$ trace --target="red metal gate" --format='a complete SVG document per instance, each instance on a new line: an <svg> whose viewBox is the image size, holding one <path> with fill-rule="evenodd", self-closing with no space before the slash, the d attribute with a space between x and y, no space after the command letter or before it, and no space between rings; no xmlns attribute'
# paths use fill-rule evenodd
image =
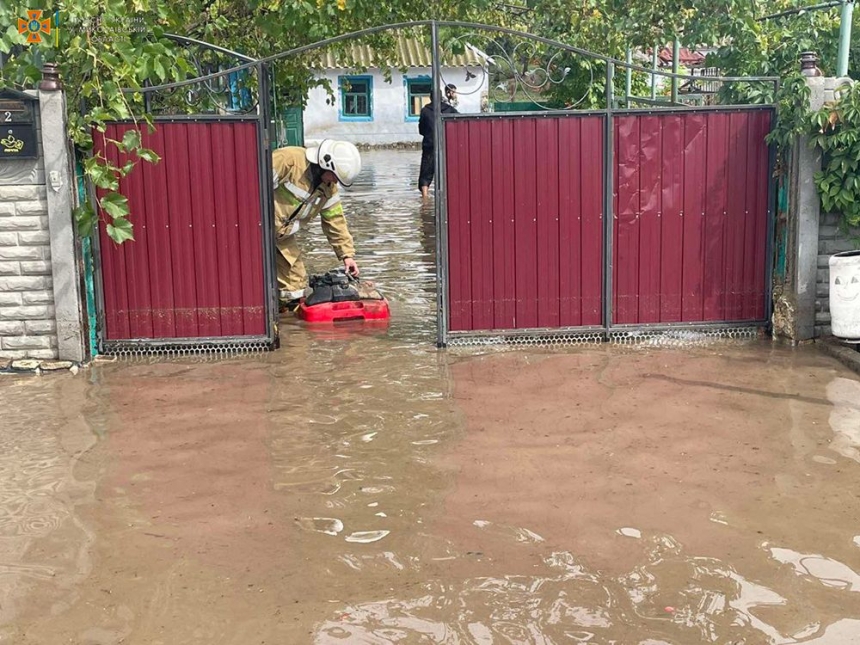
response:
<svg viewBox="0 0 860 645"><path fill-rule="evenodd" d="M652 326L677 323L760 322L766 318L769 203L769 149L764 139L771 126L771 108L645 112L629 111L612 113L613 149L605 151L606 115L554 114L539 116L480 115L444 117L447 208L447 331L455 332L631 326ZM614 175L612 200L604 192L605 162ZM614 208L610 227L605 225L603 213L606 202Z"/></svg>
<svg viewBox="0 0 860 645"><path fill-rule="evenodd" d="M599 326L601 322L603 195L603 134L605 118L599 115L561 117L452 119L446 122L446 140L450 331L458 331Z"/></svg>
<svg viewBox="0 0 860 645"><path fill-rule="evenodd" d="M156 165L142 163L120 183L120 192L128 198L134 226L135 241L117 246L101 228L100 243L103 324L102 341L200 339L273 339L268 316L258 136L258 118L244 120L158 122L153 134L145 126L140 128L144 146L156 151L162 158ZM95 136L97 148L119 167L128 160L112 146L102 147L100 136ZM108 125L106 137L121 141L125 131L137 126L123 123Z"/></svg>
<svg viewBox="0 0 860 645"><path fill-rule="evenodd" d="M613 245L613 322L617 324L644 324L689 322L737 322L762 320L765 316L769 154L765 138L770 129L771 111L746 110L624 115L615 117L615 215Z"/></svg>

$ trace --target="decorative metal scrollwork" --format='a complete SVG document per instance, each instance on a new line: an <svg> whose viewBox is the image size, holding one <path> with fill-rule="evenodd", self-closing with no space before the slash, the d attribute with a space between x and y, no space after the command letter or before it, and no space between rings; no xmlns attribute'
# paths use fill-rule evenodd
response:
<svg viewBox="0 0 860 645"><path fill-rule="evenodd" d="M256 113L259 103L257 68L252 67L243 70L204 80L182 87L151 93L149 97L149 111L158 114L241 114ZM183 47L183 56L190 64L194 70L194 75L201 77L235 67L245 62L223 53L194 43L190 44L180 43Z"/></svg>
<svg viewBox="0 0 860 645"><path fill-rule="evenodd" d="M589 91L594 82L592 61L575 61L576 54L559 48L554 51L550 47L536 41L504 42L499 38L472 32L456 38L454 49L465 52L467 63L457 68L465 70L465 83L479 77L482 81L472 89L458 89L458 94L467 95L482 92L486 82L489 100L496 102L529 102L542 109L556 109L571 110L580 109L589 97ZM588 71L588 79L580 93L562 101L553 95L559 87L572 80L571 73L574 64ZM458 84L447 69L442 72L443 84ZM450 68L452 64L443 62L445 68Z"/></svg>

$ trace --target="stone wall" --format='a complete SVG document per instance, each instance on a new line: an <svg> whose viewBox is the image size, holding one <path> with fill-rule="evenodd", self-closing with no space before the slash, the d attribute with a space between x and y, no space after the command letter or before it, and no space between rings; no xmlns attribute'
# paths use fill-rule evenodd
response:
<svg viewBox="0 0 860 645"><path fill-rule="evenodd" d="M818 257L816 286L815 335L818 337L830 335L829 288L829 259L832 254L857 249L854 238L860 242L860 229L852 230L847 237L838 231L838 215L829 214L821 216L820 222L818 244Z"/></svg>
<svg viewBox="0 0 860 645"><path fill-rule="evenodd" d="M0 159L0 359L58 359L79 362L85 359L79 268L72 214L72 178L65 119L65 106L63 92L54 91L28 91L34 98L35 122L39 157L35 159Z"/></svg>
<svg viewBox="0 0 860 645"><path fill-rule="evenodd" d="M53 359L58 357L58 346L55 320L48 211L43 158L40 154L39 159L14 161L0 160L0 357ZM36 109L36 129L38 146L42 149L42 136L38 109Z"/></svg>

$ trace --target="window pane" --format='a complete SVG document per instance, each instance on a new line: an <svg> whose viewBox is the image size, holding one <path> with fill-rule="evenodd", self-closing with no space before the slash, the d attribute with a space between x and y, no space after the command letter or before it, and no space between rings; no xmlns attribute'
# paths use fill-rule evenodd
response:
<svg viewBox="0 0 860 645"><path fill-rule="evenodd" d="M424 94L429 95L431 92L431 84L422 82L420 83L410 83L410 92L414 94Z"/></svg>
<svg viewBox="0 0 860 645"><path fill-rule="evenodd" d="M410 116L419 116L421 110L423 106L430 102L429 96L423 95L417 96L413 95L410 99Z"/></svg>
<svg viewBox="0 0 860 645"><path fill-rule="evenodd" d="M357 117L370 117L371 113L370 109L371 101L370 90L371 92L371 81L367 79L345 77L341 77L342 105L342 113L344 116Z"/></svg>

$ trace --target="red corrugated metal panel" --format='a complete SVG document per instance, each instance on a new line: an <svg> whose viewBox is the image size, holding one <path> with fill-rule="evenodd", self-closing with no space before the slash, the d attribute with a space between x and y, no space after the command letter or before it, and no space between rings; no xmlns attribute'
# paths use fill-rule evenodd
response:
<svg viewBox="0 0 860 645"><path fill-rule="evenodd" d="M472 329L470 282L471 278L471 263L468 258L470 225L469 218L469 206L470 192L469 188L468 123L459 121L447 123L446 132L447 187L448 199L448 231L449 281L450 304L449 311L449 325L451 329Z"/></svg>
<svg viewBox="0 0 860 645"><path fill-rule="evenodd" d="M494 315L492 329L512 329L516 327L516 313L515 309L516 297L516 244L514 220L514 197L513 120L495 120L491 121L493 154L492 176L493 236L494 252L493 282L494 288Z"/></svg>
<svg viewBox="0 0 860 645"><path fill-rule="evenodd" d="M640 119L640 170L639 223L640 232L639 243L639 304L637 321L641 323L660 323L661 308L660 301L661 290L660 271L661 267L662 181L662 118L657 116L647 116Z"/></svg>
<svg viewBox="0 0 860 645"><path fill-rule="evenodd" d="M684 145L681 156L667 155L671 164L684 167L683 202L682 303L682 321L695 322L703 320L703 299L704 269L703 262L705 231L705 205L706 201L705 172L707 156L707 143L706 114L691 113L683 117L684 125Z"/></svg>
<svg viewBox="0 0 860 645"><path fill-rule="evenodd" d="M197 287L198 332L202 337L217 337L222 335L220 308L221 296L219 287L217 241L215 226L214 169L211 163L200 165L194 169L196 180L190 184L193 223L195 232L194 239L194 256L197 267L195 283ZM188 130L189 149L197 151L204 158L212 159L212 144L207 124L190 124Z"/></svg>
<svg viewBox="0 0 860 645"><path fill-rule="evenodd" d="M264 277L256 122L159 123L154 134L142 129L143 145L156 151L163 159L154 166L143 162L120 183L120 192L129 199L136 240L117 247L101 228L100 236L104 298L105 340L263 336L266 332ZM97 151L106 150L109 159L120 165L127 159L96 137ZM119 141L132 124L110 124L106 135Z"/></svg>
<svg viewBox="0 0 860 645"><path fill-rule="evenodd" d="M582 219L581 215L582 195L580 180L582 174L581 155L581 120L565 119L559 121L558 151L559 213L570 213L570 217L559 217L559 273L561 280L559 310L559 326L580 326L582 317L582 275L581 271L583 260L582 255L570 251L580 248L582 237Z"/></svg>
<svg viewBox="0 0 860 645"><path fill-rule="evenodd" d="M446 157L449 276L449 328L458 331L592 325L601 323L602 201L603 117L570 115L565 117L500 119L458 119L446 121Z"/></svg>
<svg viewBox="0 0 860 645"><path fill-rule="evenodd" d="M578 188L581 200L579 216L581 220L581 238L578 246L573 246L572 251L575 255L578 251L581 258L581 326L595 326L603 324L603 250L604 192L603 171L605 122L603 118L579 118L581 131L580 136L580 159L581 177Z"/></svg>
<svg viewBox="0 0 860 645"><path fill-rule="evenodd" d="M263 248L261 243L263 223L261 217L254 220L246 216L240 216L238 221L239 227L239 249L241 284L241 301L244 333L249 334L248 330L265 328L265 309L264 304L266 291L262 271L264 264ZM239 213L246 207L243 202L248 199L246 195L261 183L255 147L248 146L243 142L244 133L234 127L236 146L237 209Z"/></svg>
<svg viewBox="0 0 860 645"><path fill-rule="evenodd" d="M488 180L487 170L492 167L492 154L491 125L489 121L474 122L468 133L470 166L468 175L469 197L470 247L472 308L472 326L481 329L492 328L494 316L494 292L492 275L494 267L492 195L492 182Z"/></svg>
<svg viewBox="0 0 860 645"><path fill-rule="evenodd" d="M541 172L553 172L538 158L535 132L536 118L519 119L514 128L514 163L516 264L516 322L518 328L538 328L537 217L537 178Z"/></svg>
<svg viewBox="0 0 860 645"><path fill-rule="evenodd" d="M725 303L724 295L726 215L727 207L727 163L729 147L728 126L729 114L711 114L708 119L707 128L708 137L707 164L705 171L706 200L705 205L704 285L703 283L704 306L703 317L707 321L724 319Z"/></svg>
<svg viewBox="0 0 860 645"><path fill-rule="evenodd" d="M748 216L749 211L745 207L747 187L749 180L747 168L749 141L749 119L745 113L729 114L729 155L727 159L728 188L726 226L726 258L724 283L725 287L725 303L724 316L726 320L741 320L743 316L743 273L745 250L745 235L753 237L747 227L751 225Z"/></svg>
<svg viewBox="0 0 860 645"><path fill-rule="evenodd" d="M639 299L640 201L640 173L641 169L640 148L640 116L619 116L615 122L616 171L614 175L616 184L616 201L613 242L613 304L616 324L634 323L638 321Z"/></svg>
<svg viewBox="0 0 860 645"><path fill-rule="evenodd" d="M181 275L194 275L196 271L194 250L196 232L194 227L191 192L188 188L193 180L189 160L190 149L188 129L170 129L165 132L165 157L171 160L176 172L167 175L167 193L175 210L171 230L171 262L174 273ZM198 333L197 285L195 280L176 280L174 284L174 312L175 332L178 337L195 337Z"/></svg>
<svg viewBox="0 0 860 645"><path fill-rule="evenodd" d="M536 206L537 220L536 224L537 240L537 286L538 308L537 327L556 328L560 326L559 302L560 298L559 261L559 194L562 178L559 172L559 149L558 119L538 119L535 124L536 150L543 168L552 168L552 172L539 172L536 177L537 199Z"/></svg>
<svg viewBox="0 0 860 645"><path fill-rule="evenodd" d="M761 320L764 316L765 282L765 251L767 243L768 150L764 140L770 124L770 111L713 112L699 113L619 116L616 120L616 208L614 282L615 324L640 324L676 322Z"/></svg>
<svg viewBox="0 0 860 645"><path fill-rule="evenodd" d="M686 165L673 163L672 155L665 154L666 150L683 150L683 117L679 115L668 115L662 119L662 145L663 149L661 169L661 210L659 214L661 223L660 289L659 315L657 319L661 322L677 322L682 320L682 295L684 220L682 216L683 206L683 190Z"/></svg>

